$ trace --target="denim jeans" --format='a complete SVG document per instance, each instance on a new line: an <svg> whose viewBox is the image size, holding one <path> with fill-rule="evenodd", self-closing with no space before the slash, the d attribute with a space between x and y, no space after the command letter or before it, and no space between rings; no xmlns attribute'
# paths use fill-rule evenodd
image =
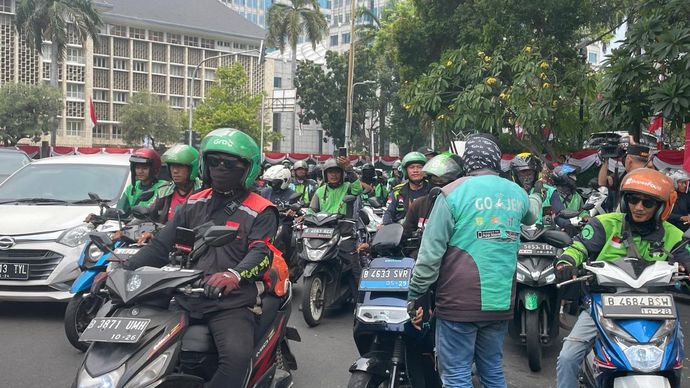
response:
<svg viewBox="0 0 690 388"><path fill-rule="evenodd" d="M444 388L473 388L471 374L473 362L475 363L481 384L484 388L507 388L503 368L503 344L508 325L508 321L462 322L449 321L438 318L436 329L436 348L438 360L438 366Z"/></svg>
<svg viewBox="0 0 690 388"><path fill-rule="evenodd" d="M595 324L590 315L589 310L581 311L581 313L568 336L564 338L563 346L557 360L557 388L576 388L579 386L578 377L578 372L581 364L591 346L591 344L597 335L597 329Z"/></svg>

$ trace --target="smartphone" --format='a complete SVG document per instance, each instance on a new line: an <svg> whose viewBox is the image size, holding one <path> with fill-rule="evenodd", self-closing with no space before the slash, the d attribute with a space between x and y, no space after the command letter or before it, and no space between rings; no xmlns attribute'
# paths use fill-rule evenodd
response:
<svg viewBox="0 0 690 388"><path fill-rule="evenodd" d="M339 147L338 150L338 157L347 157L347 148L345 147Z"/></svg>
<svg viewBox="0 0 690 388"><path fill-rule="evenodd" d="M430 322L431 316L430 312L432 303L431 302L431 292L426 292L415 300L415 310L421 307L423 311L422 322L422 328L425 329L430 327Z"/></svg>

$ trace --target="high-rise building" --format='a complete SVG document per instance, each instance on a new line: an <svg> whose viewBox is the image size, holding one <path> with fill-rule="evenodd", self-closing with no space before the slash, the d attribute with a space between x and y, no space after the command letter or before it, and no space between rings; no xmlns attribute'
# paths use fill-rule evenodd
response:
<svg viewBox="0 0 690 388"><path fill-rule="evenodd" d="M248 89L254 94L264 91L264 64L259 57L265 31L216 0L109 0L96 2L103 22L97 44L89 40L82 42L72 29L68 30L69 40L64 60L60 65L59 86L66 100L58 131L58 145L84 146L122 144L122 129L118 127L118 113L134 92L148 90L175 109L189 109L190 96L197 104L203 97L208 87L213 84L217 67L238 62L243 64L249 76ZM20 82L32 84L49 81L50 45L45 43L42 56L30 49L16 31L14 14L17 0L0 0L0 85L9 82ZM99 124L91 129L88 103L92 100ZM196 70L197 74L192 87L192 78ZM221 54L226 55L222 58L210 59Z"/></svg>
<svg viewBox="0 0 690 388"><path fill-rule="evenodd" d="M273 3L280 3L289 4L290 0L218 0L220 1L253 23L258 25L263 28L267 28L266 20L268 11ZM323 13L328 17L331 5L331 0L318 0L319 5Z"/></svg>

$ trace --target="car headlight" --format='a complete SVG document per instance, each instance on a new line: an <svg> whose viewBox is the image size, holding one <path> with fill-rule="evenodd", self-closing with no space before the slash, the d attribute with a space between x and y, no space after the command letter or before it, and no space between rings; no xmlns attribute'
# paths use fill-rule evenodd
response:
<svg viewBox="0 0 690 388"><path fill-rule="evenodd" d="M126 384L126 388L136 388L148 386L151 383L160 377L165 370L171 358L171 350L168 350L159 356L147 366L136 374L134 378L130 382Z"/></svg>
<svg viewBox="0 0 690 388"><path fill-rule="evenodd" d="M409 320L409 315L406 308L402 307L374 306L360 306L357 308L356 317L361 321L367 323L379 323L398 324Z"/></svg>
<svg viewBox="0 0 690 388"><path fill-rule="evenodd" d="M120 368L103 375L97 377L93 377L88 374L85 367L81 370L78 377L77 386L79 388L115 388L125 371L125 365L122 365Z"/></svg>
<svg viewBox="0 0 690 388"><path fill-rule="evenodd" d="M658 347L653 345L638 345L627 347L619 343L623 349L624 353L629 361L632 368L641 372L652 372L658 370L661 365L664 353L664 351Z"/></svg>
<svg viewBox="0 0 690 388"><path fill-rule="evenodd" d="M85 243L88 238L88 233L92 230L92 226L88 224L83 224L68 230L64 232L57 242L70 247L75 247Z"/></svg>

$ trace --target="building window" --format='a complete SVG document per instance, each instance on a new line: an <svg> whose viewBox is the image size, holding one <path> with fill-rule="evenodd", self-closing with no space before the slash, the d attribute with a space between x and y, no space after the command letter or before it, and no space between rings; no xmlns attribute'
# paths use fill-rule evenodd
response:
<svg viewBox="0 0 690 388"><path fill-rule="evenodd" d="M83 121L69 120L66 123L66 135L69 136L82 136L83 134Z"/></svg>
<svg viewBox="0 0 690 388"><path fill-rule="evenodd" d="M168 43L175 44L181 44L182 41L181 36L180 34L179 34L167 33Z"/></svg>
<svg viewBox="0 0 690 388"><path fill-rule="evenodd" d="M113 92L113 101L116 102L122 103L126 103L128 98L128 93L126 92Z"/></svg>
<svg viewBox="0 0 690 388"><path fill-rule="evenodd" d="M112 139L122 139L122 129L116 126L113 126L112 131Z"/></svg>
<svg viewBox="0 0 690 388"><path fill-rule="evenodd" d="M185 35L184 38L184 45L189 46L198 47L199 45L199 38Z"/></svg>
<svg viewBox="0 0 690 388"><path fill-rule="evenodd" d="M95 138L104 139L108 136L105 135L107 134L105 126L101 125L96 125L92 130L92 137Z"/></svg>
<svg viewBox="0 0 690 388"><path fill-rule="evenodd" d="M282 88L282 78L280 77L274 77L274 81L273 84L274 88L278 89Z"/></svg>
<svg viewBox="0 0 690 388"><path fill-rule="evenodd" d="M12 13L12 0L0 0L0 12L8 13Z"/></svg>
<svg viewBox="0 0 690 388"><path fill-rule="evenodd" d="M128 61L124 59L113 59L113 69L123 70L127 70L127 63Z"/></svg>
<svg viewBox="0 0 690 388"><path fill-rule="evenodd" d="M94 63L94 67L99 68L107 68L107 62L108 58L106 57L100 57L94 56L93 61Z"/></svg>
<svg viewBox="0 0 690 388"><path fill-rule="evenodd" d="M342 43L345 44L349 44L350 42L350 33L345 33L343 34L342 35Z"/></svg>
<svg viewBox="0 0 690 388"><path fill-rule="evenodd" d="M201 47L204 48L214 49L215 47L215 41L211 39L206 39L202 38L201 41Z"/></svg>
<svg viewBox="0 0 690 388"><path fill-rule="evenodd" d="M93 92L93 99L94 101L98 101L107 102L108 100L108 92L109 91L105 90L94 89Z"/></svg>
<svg viewBox="0 0 690 388"><path fill-rule="evenodd" d="M85 85L68 83L67 86L66 97L69 99L73 99L84 100L84 86Z"/></svg>
<svg viewBox="0 0 690 388"><path fill-rule="evenodd" d="M146 72L147 70L146 62L136 61L134 61L133 64L133 71L136 72Z"/></svg>
<svg viewBox="0 0 690 388"><path fill-rule="evenodd" d="M67 62L77 63L82 64L84 63L83 51L79 48L68 47L66 50L66 58Z"/></svg>
<svg viewBox="0 0 690 388"><path fill-rule="evenodd" d="M149 30L149 40L159 42L163 42L164 40L164 32L154 31Z"/></svg>
<svg viewBox="0 0 690 388"><path fill-rule="evenodd" d="M126 37L127 35L127 27L123 26L115 25L111 25L110 28L110 34L115 36Z"/></svg>
<svg viewBox="0 0 690 388"><path fill-rule="evenodd" d="M154 74L165 74L166 72L166 65L161 63L152 63L151 72Z"/></svg>
<svg viewBox="0 0 690 388"><path fill-rule="evenodd" d="M130 37L134 39L142 39L142 40L146 39L146 30L144 29L130 27L129 29Z"/></svg>
<svg viewBox="0 0 690 388"><path fill-rule="evenodd" d="M334 35L330 36L330 45L333 46L338 46L338 35Z"/></svg>
<svg viewBox="0 0 690 388"><path fill-rule="evenodd" d="M170 75L173 76L183 77L184 75L184 66L170 65Z"/></svg>
<svg viewBox="0 0 690 388"><path fill-rule="evenodd" d="M205 72L205 80L208 81L214 81L215 79L215 70L211 69L206 69Z"/></svg>
<svg viewBox="0 0 690 388"><path fill-rule="evenodd" d="M598 54L595 52L588 52L588 62L591 64L598 64Z"/></svg>
<svg viewBox="0 0 690 388"><path fill-rule="evenodd" d="M179 97L171 96L170 99L170 106L175 107L183 107L183 97Z"/></svg>

